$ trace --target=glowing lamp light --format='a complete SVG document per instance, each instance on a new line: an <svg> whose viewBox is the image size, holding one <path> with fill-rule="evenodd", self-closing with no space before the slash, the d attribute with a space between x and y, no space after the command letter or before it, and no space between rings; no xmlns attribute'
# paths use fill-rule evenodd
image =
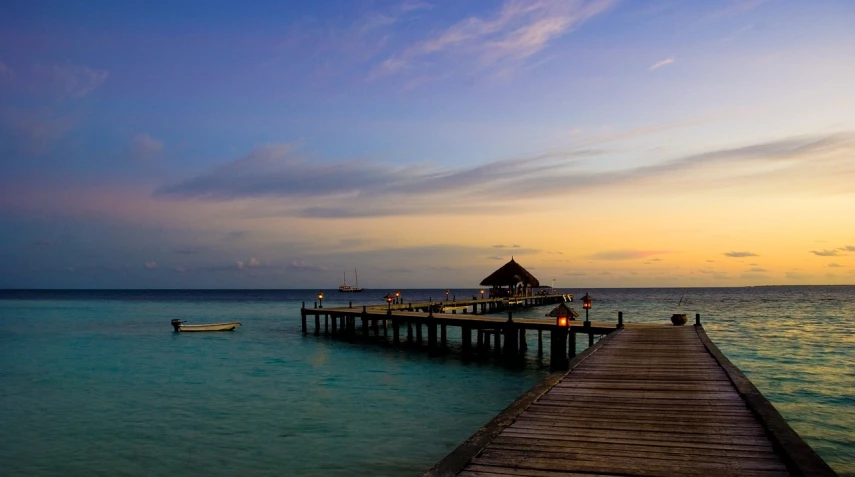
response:
<svg viewBox="0 0 855 477"><path fill-rule="evenodd" d="M480 289L481 299L485 298L484 297L484 290L482 289L481 291Z"/></svg>
<svg viewBox="0 0 855 477"><path fill-rule="evenodd" d="M564 316L559 316L557 319L557 325L560 327L567 327L569 322L568 318Z"/></svg>
<svg viewBox="0 0 855 477"><path fill-rule="evenodd" d="M585 310L586 316L585 321L588 322L589 320L588 315L588 311L591 309L592 305L592 298L586 291L586 294L582 297L583 307Z"/></svg>
<svg viewBox="0 0 855 477"><path fill-rule="evenodd" d="M388 307L388 311L391 312L391 304L393 300L392 296L389 294L388 293L385 297Z"/></svg>
<svg viewBox="0 0 855 477"><path fill-rule="evenodd" d="M319 291L318 295L317 295L320 305L319 307L322 308L324 295L322 291Z"/></svg>

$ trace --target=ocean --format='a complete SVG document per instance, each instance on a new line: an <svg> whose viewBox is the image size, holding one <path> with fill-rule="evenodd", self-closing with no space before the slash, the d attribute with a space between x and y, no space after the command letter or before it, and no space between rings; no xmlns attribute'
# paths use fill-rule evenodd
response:
<svg viewBox="0 0 855 477"><path fill-rule="evenodd" d="M510 369L488 359L464 363L455 353L432 359L424 352L333 340L300 333L300 303L313 306L318 290L246 290L34 291L0 290L0 475L52 476L59 475L193 475L408 476L428 469L548 373L548 342L539 360L533 333L524 365ZM591 320L615 321L620 310L626 322L667 322L672 313L701 314L702 324L716 344L756 385L803 438L841 475L855 475L855 286L806 286L790 287L560 290L580 296L588 291L594 298ZM244 324L233 333L174 334L169 322L173 317L192 323L240 321ZM368 290L358 295L327 291L323 306L379 304L388 290ZM444 298L444 290L401 290L403 302ZM515 316L543 316L551 306L519 311ZM456 297L471 297L477 290L451 290Z"/></svg>

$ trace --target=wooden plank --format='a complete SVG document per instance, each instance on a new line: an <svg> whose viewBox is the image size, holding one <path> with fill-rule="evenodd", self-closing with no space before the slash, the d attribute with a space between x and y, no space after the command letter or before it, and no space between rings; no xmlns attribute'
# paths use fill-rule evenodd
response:
<svg viewBox="0 0 855 477"><path fill-rule="evenodd" d="M792 464L778 453L780 448L769 439L769 430L759 421L730 372L693 327L662 327L624 328L580 359L573 359L574 366L565 376L554 380L549 389L527 403L525 408L470 456L467 462L455 471L468 476L476 475L550 477L560 475L611 475L760 476L789 475ZM425 475L455 475L438 472Z"/></svg>

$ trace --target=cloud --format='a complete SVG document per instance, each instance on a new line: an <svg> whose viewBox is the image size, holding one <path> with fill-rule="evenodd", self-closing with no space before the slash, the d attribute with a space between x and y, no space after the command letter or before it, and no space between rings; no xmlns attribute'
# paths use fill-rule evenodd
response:
<svg viewBox="0 0 855 477"><path fill-rule="evenodd" d="M829 268L838 268L843 267L839 264L835 263L830 263L826 266Z"/></svg>
<svg viewBox="0 0 855 477"><path fill-rule="evenodd" d="M285 268L292 271L304 271L313 272L324 271L328 270L328 267L321 265L310 264L301 260L299 261L293 261L288 265Z"/></svg>
<svg viewBox="0 0 855 477"><path fill-rule="evenodd" d="M669 57L656 63L652 65L648 68L649 71L653 71L664 66L671 64L675 62L675 60L673 57Z"/></svg>
<svg viewBox="0 0 855 477"><path fill-rule="evenodd" d="M506 259L506 257L500 256L489 256L491 257L486 257L491 260L502 261Z"/></svg>
<svg viewBox="0 0 855 477"><path fill-rule="evenodd" d="M142 159L149 157L161 151L164 145L163 141L156 139L145 133L137 133L132 140L132 151L135 158Z"/></svg>
<svg viewBox="0 0 855 477"><path fill-rule="evenodd" d="M177 272L182 273L186 272L186 268L182 266L176 266L174 270Z"/></svg>
<svg viewBox="0 0 855 477"><path fill-rule="evenodd" d="M813 250L809 252L813 254L815 254L814 255L826 257L837 256L841 255L839 251L837 250L831 250L826 249L822 250Z"/></svg>
<svg viewBox="0 0 855 477"><path fill-rule="evenodd" d="M523 203L530 199L552 199L611 189L625 193L669 194L685 192L690 187L697 188L697 182L686 178L704 174L703 187L709 189L743 187L744 193L778 195L785 183L787 193L812 192L823 194L855 193L855 182L840 179L855 174L855 163L846 159L855 154L855 131L807 138L786 139L687 156L651 165L593 173L584 161L604 156L604 150L582 148L512 157L467 167L444 168L425 163L406 164L384 163L368 159L333 162L305 154L293 144L263 146L246 155L195 177L157 188L152 195L162 198L222 201L265 198L281 200L253 208L259 216L289 216L323 218L398 216L426 214L468 215L485 213L484 205L504 200L502 212L524 209Z"/></svg>
<svg viewBox="0 0 855 477"><path fill-rule="evenodd" d="M46 153L54 142L62 138L76 126L78 119L74 114L59 114L47 108L43 108L32 110L23 110L9 107L0 112L0 127L9 133L22 153L35 156Z"/></svg>
<svg viewBox="0 0 855 477"><path fill-rule="evenodd" d="M752 257L759 256L758 254L746 251L733 251L722 254L728 257L735 258Z"/></svg>
<svg viewBox="0 0 855 477"><path fill-rule="evenodd" d="M800 271L789 271L791 272L786 272L785 276L789 279L798 279L800 280L812 278L813 276L809 274L806 274Z"/></svg>
<svg viewBox="0 0 855 477"><path fill-rule="evenodd" d="M855 252L855 246L848 245L837 250L843 251L854 252Z"/></svg>
<svg viewBox="0 0 855 477"><path fill-rule="evenodd" d="M236 261L236 267L239 269L256 268L261 266L261 262L254 257L246 261Z"/></svg>
<svg viewBox="0 0 855 477"><path fill-rule="evenodd" d="M89 94L105 82L108 77L108 72L82 65L64 64L41 65L37 64L21 68L13 68L0 62L0 84L15 91L37 95L44 95L53 97L57 99L70 100L79 99Z"/></svg>
<svg viewBox="0 0 855 477"><path fill-rule="evenodd" d="M747 270L747 272L755 272L759 273L766 272L769 270L759 267L752 267Z"/></svg>
<svg viewBox="0 0 855 477"><path fill-rule="evenodd" d="M156 262L152 261L146 261L148 262L144 262L144 268L150 270L158 268L158 264Z"/></svg>
<svg viewBox="0 0 855 477"><path fill-rule="evenodd" d="M651 256L667 253L670 253L667 251L654 251L632 250L616 250L612 251L605 251L596 253L589 256L589 258L597 260L605 260L616 261L638 259L645 258Z"/></svg>
<svg viewBox="0 0 855 477"><path fill-rule="evenodd" d="M40 239L32 241L32 244L36 246L54 246L58 245L58 243L52 240L44 239Z"/></svg>
<svg viewBox="0 0 855 477"><path fill-rule="evenodd" d="M607 10L614 4L613 0L541 0L537 1L507 0L491 15L483 17L474 16L461 20L429 37L408 46L398 53L383 60L369 75L369 79L406 72L419 72L436 69L437 64L447 62L450 70L460 69L464 65L469 65L477 72L500 70L504 72L524 67L527 60L545 48L554 40L571 31L590 18Z"/></svg>
<svg viewBox="0 0 855 477"><path fill-rule="evenodd" d="M492 245L492 248L520 248L521 246L517 244L510 245L499 244L495 244L497 245Z"/></svg>

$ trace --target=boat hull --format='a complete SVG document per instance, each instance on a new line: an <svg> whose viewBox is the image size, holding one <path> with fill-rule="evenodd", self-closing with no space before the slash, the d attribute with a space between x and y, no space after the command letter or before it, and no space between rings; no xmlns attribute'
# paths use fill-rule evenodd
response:
<svg viewBox="0 0 855 477"><path fill-rule="evenodd" d="M196 324L192 325L181 323L173 323L173 326L176 332L197 332L220 331L234 331L238 326L242 326L240 322L221 323L211 324Z"/></svg>

